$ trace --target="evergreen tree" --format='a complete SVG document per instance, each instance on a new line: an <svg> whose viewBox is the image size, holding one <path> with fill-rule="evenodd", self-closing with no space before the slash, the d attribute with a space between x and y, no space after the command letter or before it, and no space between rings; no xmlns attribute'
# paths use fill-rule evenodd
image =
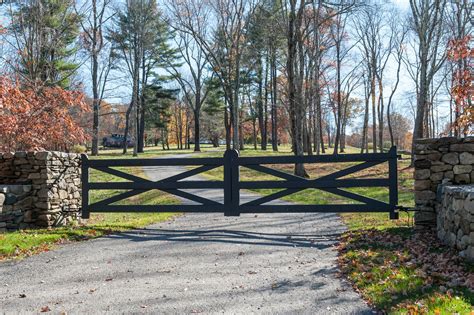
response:
<svg viewBox="0 0 474 315"><path fill-rule="evenodd" d="M10 13L12 23L9 30L12 34L12 44L17 52L18 61L14 66L16 71L29 83L50 86L58 85L64 88L70 87L72 77L76 72L78 65L73 58L78 49L77 40L79 33L80 16L74 12L73 1L69 0L29 0L19 2Z"/></svg>

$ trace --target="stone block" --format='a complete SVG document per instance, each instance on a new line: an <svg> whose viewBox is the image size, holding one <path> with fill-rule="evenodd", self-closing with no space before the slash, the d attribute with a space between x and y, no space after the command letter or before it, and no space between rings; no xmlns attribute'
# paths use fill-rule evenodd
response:
<svg viewBox="0 0 474 315"><path fill-rule="evenodd" d="M430 180L434 182L439 182L444 178L444 174L443 172L439 172L437 173L432 173L430 177Z"/></svg>
<svg viewBox="0 0 474 315"><path fill-rule="evenodd" d="M456 165L453 167L453 171L455 175L458 174L466 174L471 172L473 168L471 165Z"/></svg>
<svg viewBox="0 0 474 315"><path fill-rule="evenodd" d="M443 155L442 153L436 151L436 152L431 153L427 155L426 154L426 159L430 160L431 161L439 161Z"/></svg>
<svg viewBox="0 0 474 315"><path fill-rule="evenodd" d="M467 260L471 262L474 262L474 246L470 246L464 251L464 255L463 255L466 259Z"/></svg>
<svg viewBox="0 0 474 315"><path fill-rule="evenodd" d="M68 194L67 191L63 190L59 190L59 197L60 199L64 199L68 198Z"/></svg>
<svg viewBox="0 0 474 315"><path fill-rule="evenodd" d="M30 223L34 222L33 214L34 214L33 210L29 210L25 212L24 217L24 222L26 223Z"/></svg>
<svg viewBox="0 0 474 315"><path fill-rule="evenodd" d="M466 249L470 244L470 237L467 235L463 235L457 245L458 249L461 250Z"/></svg>
<svg viewBox="0 0 474 315"><path fill-rule="evenodd" d="M460 162L461 164L470 165L474 164L474 154L473 154L466 152L462 152L459 157L460 158Z"/></svg>
<svg viewBox="0 0 474 315"><path fill-rule="evenodd" d="M25 210L31 208L33 204L33 198L32 196L28 196L20 200L14 204L14 209L18 209Z"/></svg>
<svg viewBox="0 0 474 315"><path fill-rule="evenodd" d="M470 199L469 197L465 199L464 204L464 208L472 215L474 215L474 199ZM474 228L473 229L474 231Z"/></svg>
<svg viewBox="0 0 474 315"><path fill-rule="evenodd" d="M451 144L450 147L450 151L457 152L474 152L474 143L458 143L456 144Z"/></svg>
<svg viewBox="0 0 474 315"><path fill-rule="evenodd" d="M428 169L422 169L418 170L415 170L414 175L414 179L417 180L424 180L429 178L431 174L430 170Z"/></svg>
<svg viewBox="0 0 474 315"><path fill-rule="evenodd" d="M429 190L431 187L431 181L429 180L415 180L414 185L414 189L420 191L425 190Z"/></svg>
<svg viewBox="0 0 474 315"><path fill-rule="evenodd" d="M441 159L444 162L453 165L459 164L459 154L455 152L449 152L451 153L444 154Z"/></svg>
<svg viewBox="0 0 474 315"><path fill-rule="evenodd" d="M455 175L454 179L454 183L463 185L471 183L470 182L470 175L468 174L457 174L459 175Z"/></svg>
<svg viewBox="0 0 474 315"><path fill-rule="evenodd" d="M436 214L433 210L433 212L422 211L419 211L415 212L415 224L418 226L428 226L432 227L432 226L436 225Z"/></svg>
<svg viewBox="0 0 474 315"><path fill-rule="evenodd" d="M415 160L414 164L416 169L427 169L431 167L431 161L427 159L422 159L418 160Z"/></svg>
<svg viewBox="0 0 474 315"><path fill-rule="evenodd" d="M440 172L449 171L453 169L453 165L449 164L445 164L443 165L439 165L431 166L430 170L433 172Z"/></svg>
<svg viewBox="0 0 474 315"><path fill-rule="evenodd" d="M39 173L31 173L28 175L28 179L39 179L41 178L41 174Z"/></svg>
<svg viewBox="0 0 474 315"><path fill-rule="evenodd" d="M5 195L4 205L12 205L17 202L18 198L18 196L14 194L10 193L9 193Z"/></svg>
<svg viewBox="0 0 474 315"><path fill-rule="evenodd" d="M27 156L27 152L23 151L18 151L14 153L14 157L17 158L26 158Z"/></svg>
<svg viewBox="0 0 474 315"><path fill-rule="evenodd" d="M449 180L453 180L454 178L454 172L452 171L448 171L444 173L444 178Z"/></svg>
<svg viewBox="0 0 474 315"><path fill-rule="evenodd" d="M40 152L35 152L34 156L36 160L43 161L47 160L48 159L52 156L51 152L45 151L38 151Z"/></svg>

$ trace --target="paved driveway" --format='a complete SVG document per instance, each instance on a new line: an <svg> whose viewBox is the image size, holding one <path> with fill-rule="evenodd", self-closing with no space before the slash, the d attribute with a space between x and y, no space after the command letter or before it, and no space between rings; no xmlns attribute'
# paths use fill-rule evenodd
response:
<svg viewBox="0 0 474 315"><path fill-rule="evenodd" d="M165 313L176 314L205 313L248 314L252 313L309 314L371 314L370 310L350 286L337 276L337 252L334 247L338 235L345 229L337 216L330 214L283 214L243 215L239 217L225 217L220 214L186 214L169 221L151 226L145 229L128 232L70 245L17 262L0 263L0 311L6 313L34 313L46 306L54 313L94 313L101 312L124 313ZM163 168L145 168L146 175L155 180L181 172L181 167ZM199 195L217 199L223 196L213 191L200 190ZM242 199L255 198L252 194L244 193Z"/></svg>

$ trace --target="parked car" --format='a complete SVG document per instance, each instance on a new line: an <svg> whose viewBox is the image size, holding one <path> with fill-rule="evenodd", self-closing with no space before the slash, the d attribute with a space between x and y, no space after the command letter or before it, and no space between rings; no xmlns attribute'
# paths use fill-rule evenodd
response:
<svg viewBox="0 0 474 315"><path fill-rule="evenodd" d="M102 143L104 147L122 147L123 145L124 139L124 135L117 134L113 134L110 136L104 137ZM129 147L133 147L134 145L134 139L129 136L127 138L127 146Z"/></svg>

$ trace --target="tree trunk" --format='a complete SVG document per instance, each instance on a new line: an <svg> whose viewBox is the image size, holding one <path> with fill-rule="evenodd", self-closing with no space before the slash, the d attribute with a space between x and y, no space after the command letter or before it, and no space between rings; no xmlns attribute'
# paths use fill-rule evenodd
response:
<svg viewBox="0 0 474 315"><path fill-rule="evenodd" d="M201 151L200 144L200 111L196 109L194 111L194 151L197 152Z"/></svg>
<svg viewBox="0 0 474 315"><path fill-rule="evenodd" d="M271 99L272 104L271 105L271 113L272 135L272 150L276 152L278 149L278 141L277 118L277 79L276 58L276 54L272 46L271 69L271 82L272 86Z"/></svg>
<svg viewBox="0 0 474 315"><path fill-rule="evenodd" d="M229 118L229 111L226 109L224 109L224 124L225 128L226 146L226 150L230 150L231 148L231 124Z"/></svg>
<svg viewBox="0 0 474 315"><path fill-rule="evenodd" d="M100 104L98 86L98 59L95 53L92 56L92 79L93 101L93 128L91 155L96 156L99 154L99 120Z"/></svg>
<svg viewBox="0 0 474 315"><path fill-rule="evenodd" d="M130 125L130 117L133 107L133 102L132 100L128 108L127 109L125 117L125 123L124 138L122 146L123 150L122 154L126 154L128 149L127 138L129 133Z"/></svg>

